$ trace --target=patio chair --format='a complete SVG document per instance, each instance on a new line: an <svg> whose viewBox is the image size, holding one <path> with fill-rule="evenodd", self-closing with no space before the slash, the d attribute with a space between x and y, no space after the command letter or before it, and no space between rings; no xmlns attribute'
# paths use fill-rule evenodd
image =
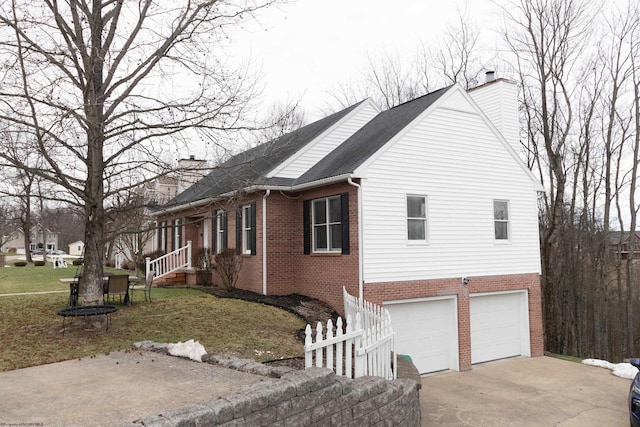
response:
<svg viewBox="0 0 640 427"><path fill-rule="evenodd" d="M120 301L122 301L122 296L125 295L125 303L128 303L129 301L128 295L129 281L128 275L108 275L106 294L107 299L115 297L115 295L120 295Z"/></svg>
<svg viewBox="0 0 640 427"><path fill-rule="evenodd" d="M144 293L145 301L151 302L151 298L150 294L151 288L155 275L155 271L152 270L147 273L145 282L131 286L130 289L132 291L131 295L131 300L133 300L133 296L134 292L133 291L143 291Z"/></svg>

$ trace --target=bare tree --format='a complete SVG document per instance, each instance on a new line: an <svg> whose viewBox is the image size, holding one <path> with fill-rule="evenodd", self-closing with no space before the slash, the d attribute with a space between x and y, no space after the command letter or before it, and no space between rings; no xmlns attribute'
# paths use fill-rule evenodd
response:
<svg viewBox="0 0 640 427"><path fill-rule="evenodd" d="M67 200L84 208L85 266L79 293L84 304L102 303L101 279L104 244L105 201L171 168L167 155L194 136L186 131L203 129L223 133L245 128L242 118L256 86L246 70L231 70L221 59L228 28L247 18L272 1L224 1L208 0L160 2L149 0L134 2L97 0L39 1L8 0L0 4L0 56L2 77L0 87L0 120L8 132L26 132L25 144L32 140L29 149L43 157L43 166L33 173L63 189ZM30 167L1 147L0 158L13 167L28 171Z"/></svg>
<svg viewBox="0 0 640 427"><path fill-rule="evenodd" d="M479 82L479 76L483 68L479 45L479 31L472 25L466 10L459 11L457 24L447 27L438 46L429 45L424 41L416 40L417 47L412 62L386 52L379 56L368 56L368 67L359 81L340 84L335 92L331 93L333 100L341 107L346 107L369 97L382 109L387 109L426 94L438 87L459 83L466 88L474 86Z"/></svg>
<svg viewBox="0 0 640 427"><path fill-rule="evenodd" d="M461 83L466 89L476 86L480 83L479 77L484 67L479 52L479 30L472 24L466 8L458 11L458 20L457 25L451 25L447 27L442 37L440 44L435 52L429 54L429 48L422 44L422 54L419 59L420 69L424 76L423 80L427 82L431 80L441 81L445 84ZM430 63L435 63L435 78L429 78L429 71L433 72Z"/></svg>

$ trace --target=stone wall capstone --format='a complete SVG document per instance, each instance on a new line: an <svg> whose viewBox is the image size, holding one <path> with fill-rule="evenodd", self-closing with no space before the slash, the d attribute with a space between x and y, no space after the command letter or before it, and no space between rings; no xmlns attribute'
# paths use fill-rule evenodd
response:
<svg viewBox="0 0 640 427"><path fill-rule="evenodd" d="M157 415L146 417L125 426L130 427L207 426L271 426L275 427L294 426L421 426L421 420L418 383L411 379L398 379L390 381L379 377L365 377L350 379L336 376L331 370L320 368L301 370L279 367L269 367L254 361L224 356L207 355L207 363L217 363L230 368L266 376L265 380L241 390L202 404L189 406Z"/></svg>

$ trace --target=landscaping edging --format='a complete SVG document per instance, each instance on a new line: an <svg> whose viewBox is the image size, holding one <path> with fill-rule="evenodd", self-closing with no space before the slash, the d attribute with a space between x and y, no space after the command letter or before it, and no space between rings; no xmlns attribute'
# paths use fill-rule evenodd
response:
<svg viewBox="0 0 640 427"><path fill-rule="evenodd" d="M331 425L352 426L372 425L389 426L421 426L420 408L417 382L410 379L385 380L378 377L364 377L353 380L336 376L330 369L312 368L303 371L285 367L269 366L250 360L218 355L205 355L203 361L246 372L267 377L265 380L239 391L199 405L193 405L158 415L147 417L125 426L130 427L148 426L161 427L180 425L235 426L240 425L263 426L286 426ZM134 344L138 349L165 352L169 344L160 344L147 341Z"/></svg>

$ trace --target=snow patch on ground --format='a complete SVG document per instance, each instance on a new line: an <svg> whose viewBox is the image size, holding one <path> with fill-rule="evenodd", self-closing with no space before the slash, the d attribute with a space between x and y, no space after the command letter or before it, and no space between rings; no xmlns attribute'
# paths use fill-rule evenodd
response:
<svg viewBox="0 0 640 427"><path fill-rule="evenodd" d="M596 359L585 359L581 361L584 364L593 366L600 367L611 370L612 374L622 378L633 379L638 372L638 369L628 363L621 363L615 364L604 360Z"/></svg>
<svg viewBox="0 0 640 427"><path fill-rule="evenodd" d="M179 342L174 344L168 344L167 349L169 354L175 356L188 358L195 361L202 362L202 357L207 353L204 347L198 342L192 339L183 343Z"/></svg>

